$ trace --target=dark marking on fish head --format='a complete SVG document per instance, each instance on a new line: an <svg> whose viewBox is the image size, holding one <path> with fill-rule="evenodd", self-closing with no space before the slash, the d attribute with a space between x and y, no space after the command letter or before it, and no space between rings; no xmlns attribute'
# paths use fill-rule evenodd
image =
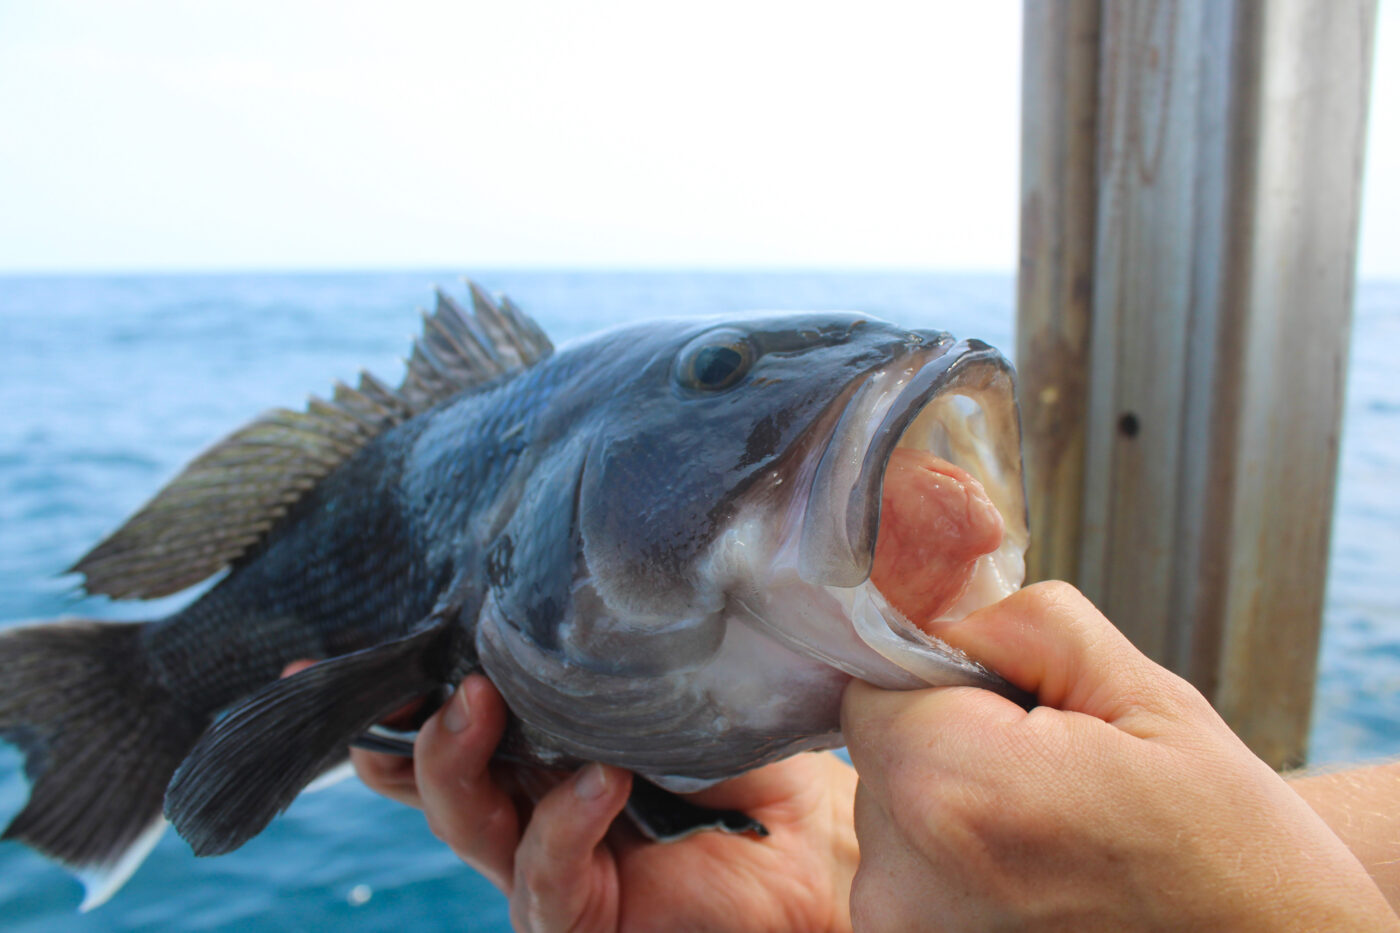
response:
<svg viewBox="0 0 1400 933"><path fill-rule="evenodd" d="M568 612L581 547L576 512L581 456L576 445L559 448L538 463L507 525L486 550L483 570L495 608L505 625L544 650L557 649L560 631Z"/></svg>
<svg viewBox="0 0 1400 933"><path fill-rule="evenodd" d="M739 467L748 467L771 458L777 451L782 439L784 423L789 420L788 413L779 411L766 415L754 425L748 436L742 458L739 463Z"/></svg>
<svg viewBox="0 0 1400 933"><path fill-rule="evenodd" d="M515 581L515 572L513 561L515 548L513 538L508 534L502 534L488 551L485 566L488 583L493 587L508 587Z"/></svg>

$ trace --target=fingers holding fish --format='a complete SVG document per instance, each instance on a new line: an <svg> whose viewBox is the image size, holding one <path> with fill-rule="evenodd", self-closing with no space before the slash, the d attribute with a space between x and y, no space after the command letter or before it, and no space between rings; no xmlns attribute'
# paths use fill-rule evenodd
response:
<svg viewBox="0 0 1400 933"><path fill-rule="evenodd" d="M961 649L1023 689L1038 696L1041 705L1084 713L1131 731L1152 729L1155 717L1208 712L1210 708L1194 689L1166 670L1150 662L1080 591L1063 582L1052 581L1029 586L952 624L930 624L929 631Z"/></svg>
<svg viewBox="0 0 1400 933"><path fill-rule="evenodd" d="M928 915L919 913L920 904L904 895L906 891L919 889L928 882L919 874L923 867L917 853L902 835L900 821L891 817L890 812L875 800L866 785L862 783L854 796L854 824L860 839L879 839L881 844L868 846L861 854L857 875L859 882L851 887L849 907L853 929L872 932L920 930L929 923Z"/></svg>
<svg viewBox="0 0 1400 933"><path fill-rule="evenodd" d="M520 820L514 800L496 780L489 764L506 725L506 708L499 694L483 675L469 675L445 705L427 721L417 737L413 761L417 803L425 812L431 830L460 857L509 894L515 853L520 837ZM378 772L375 777L385 777L387 783L402 791L403 784L394 785L395 775Z"/></svg>
<svg viewBox="0 0 1400 933"><path fill-rule="evenodd" d="M418 789L413 759L404 756L351 748L350 753L351 761L357 774L363 783L377 793L403 804L419 809L423 809L423 801Z"/></svg>
<svg viewBox="0 0 1400 933"><path fill-rule="evenodd" d="M610 930L617 928L621 896L616 858L604 839L628 798L632 776L624 770L594 763L581 768L574 776L549 792L538 802L515 855L514 884L511 896L511 917L516 928L524 932Z"/></svg>
<svg viewBox="0 0 1400 933"><path fill-rule="evenodd" d="M868 929L907 929L935 915L944 929L1105 929L1170 928L1393 929L1394 918L1364 869L1302 799L1236 738L1197 692L1138 652L1087 600L1065 584L1033 586L938 633L1039 696L1042 706L1028 712L986 690L955 686L895 693L855 682L846 691L841 722L860 781L854 823L862 857L850 899L857 924Z"/></svg>
<svg viewBox="0 0 1400 933"><path fill-rule="evenodd" d="M285 666L281 674L283 678L289 677L318 663L312 659L302 659L291 662Z"/></svg>

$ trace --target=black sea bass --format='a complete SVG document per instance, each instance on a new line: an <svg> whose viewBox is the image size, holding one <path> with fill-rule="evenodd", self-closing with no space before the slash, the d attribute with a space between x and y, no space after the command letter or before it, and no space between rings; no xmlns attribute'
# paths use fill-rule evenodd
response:
<svg viewBox="0 0 1400 933"><path fill-rule="evenodd" d="M962 683L1011 692L1005 683L919 627L994 602L1020 585L1027 539L1011 368L992 347L843 312L663 321L613 330L556 350L531 320L473 287L470 314L442 294L415 345L403 384L392 389L369 375L300 411L272 411L212 447L75 566L89 592L120 598L157 598L225 573L203 596L170 617L143 624L67 620L0 632L0 734L24 751L32 796L4 834L61 861L88 881L88 906L104 899L137 867L168 819L200 855L226 852L244 843L388 714L482 669L506 697L513 719L499 754L524 766L567 767L598 759L647 777L633 813L643 827L706 825L673 797L805 749L838 746L840 692L853 676L891 689ZM305 657L323 662L279 680L286 664Z"/></svg>

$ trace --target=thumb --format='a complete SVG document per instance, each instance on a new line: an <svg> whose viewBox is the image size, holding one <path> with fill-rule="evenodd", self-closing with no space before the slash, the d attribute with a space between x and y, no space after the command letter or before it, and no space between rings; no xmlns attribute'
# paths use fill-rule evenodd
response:
<svg viewBox="0 0 1400 933"><path fill-rule="evenodd" d="M1145 697L1164 703L1181 696L1180 688L1190 689L1182 680L1149 660L1078 590L1066 583L1054 581L1029 586L956 622L931 627L930 633L961 649L1015 685L1035 695L1040 705L1084 713L1112 723L1143 707Z"/></svg>
<svg viewBox="0 0 1400 933"><path fill-rule="evenodd" d="M1213 722L1228 732L1202 696L1183 680L1152 662L1130 643L1088 599L1067 583L1049 582L1027 587L956 622L925 626L931 633L966 653L1018 687L1036 696L1039 706L1086 715L1141 738L1158 734L1171 723L1186 719ZM843 696L842 725L853 762L864 783L894 768L907 749L942 742L966 747L997 733L997 725L1016 723L1030 716L1018 705L991 691L958 686L914 691L884 691L854 680Z"/></svg>

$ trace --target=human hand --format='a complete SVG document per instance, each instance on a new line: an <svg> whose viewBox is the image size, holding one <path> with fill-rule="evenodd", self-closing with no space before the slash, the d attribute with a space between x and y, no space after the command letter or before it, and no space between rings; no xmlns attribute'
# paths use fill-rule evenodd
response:
<svg viewBox="0 0 1400 933"><path fill-rule="evenodd" d="M674 843L650 844L625 825L611 826L627 799L632 776L619 769L590 764L522 810L490 760L505 726L506 709L498 693L484 677L473 674L420 731L412 760L354 749L351 756L364 783L387 796L423 809L433 832L510 897L513 925L527 931L700 930L849 930L848 892L857 861L851 811L855 777L850 768L831 754L801 754L692 795L701 806L741 810L761 821L771 834L764 839L706 831Z"/></svg>
<svg viewBox="0 0 1400 933"><path fill-rule="evenodd" d="M862 857L850 904L856 928L872 930L1073 929L1395 929L1400 923L1356 858L1284 781L1245 747L1197 691L1138 652L1082 595L1064 583L1029 587L936 633L1038 697L1042 706L1028 712L991 692L966 687L892 693L854 682L844 696L843 727L860 780L855 816Z"/></svg>

